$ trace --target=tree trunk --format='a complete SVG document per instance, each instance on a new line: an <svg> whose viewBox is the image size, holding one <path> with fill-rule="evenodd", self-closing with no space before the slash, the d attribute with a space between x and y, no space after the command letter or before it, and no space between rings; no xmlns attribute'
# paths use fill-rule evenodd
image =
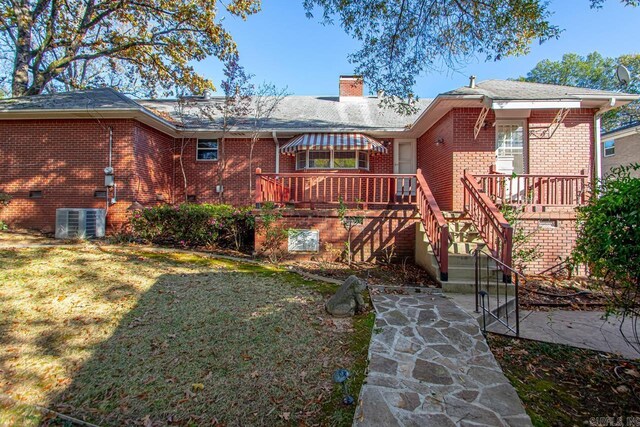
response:
<svg viewBox="0 0 640 427"><path fill-rule="evenodd" d="M16 54L14 63L14 67L12 75L12 96L17 97L23 96L27 93L29 84L29 64L31 57L31 32L32 22L30 16L29 10L27 5L24 4L20 7L15 8L18 16L17 23L18 24L16 42Z"/></svg>

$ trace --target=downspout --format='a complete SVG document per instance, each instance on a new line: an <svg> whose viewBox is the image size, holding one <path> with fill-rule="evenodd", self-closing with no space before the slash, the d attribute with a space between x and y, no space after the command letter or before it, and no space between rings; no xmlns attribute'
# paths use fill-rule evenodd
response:
<svg viewBox="0 0 640 427"><path fill-rule="evenodd" d="M602 178L602 154L601 131L601 116L605 113L610 110L615 106L616 102L616 98L612 97L609 101L607 105L603 106L597 110L594 116L595 148L594 171L596 179L599 180ZM597 182L595 179L593 183Z"/></svg>
<svg viewBox="0 0 640 427"><path fill-rule="evenodd" d="M280 148L280 144L277 136L277 132L276 131L272 131L272 137L275 143L275 173L277 174L279 173L280 155L280 151L279 153Z"/></svg>

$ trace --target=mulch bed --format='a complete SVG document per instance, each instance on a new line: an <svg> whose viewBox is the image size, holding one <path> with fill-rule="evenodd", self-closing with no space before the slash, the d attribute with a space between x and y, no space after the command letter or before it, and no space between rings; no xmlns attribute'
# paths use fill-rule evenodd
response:
<svg viewBox="0 0 640 427"><path fill-rule="evenodd" d="M606 309L606 295L595 288L595 284L592 280L585 278L575 278L569 279L550 276L529 276L520 286L520 304L522 308L529 310L547 311L555 309L589 311L594 310L601 311Z"/></svg>
<svg viewBox="0 0 640 427"><path fill-rule="evenodd" d="M287 261L285 265L290 266L299 271L311 274L319 275L339 280L344 280L351 275L355 275L365 280L371 285L402 286L440 287L440 284L436 281L423 269L413 264L408 263L404 264L387 264L383 265L372 263L353 263L350 267L346 263L336 262L302 261Z"/></svg>
<svg viewBox="0 0 640 427"><path fill-rule="evenodd" d="M502 367L506 375L517 390L535 426L612 425L636 425L640 420L640 361L625 360L609 354L554 344L544 343L489 334L488 339L492 352ZM611 424L606 417L611 417L617 420L622 416L622 424Z"/></svg>

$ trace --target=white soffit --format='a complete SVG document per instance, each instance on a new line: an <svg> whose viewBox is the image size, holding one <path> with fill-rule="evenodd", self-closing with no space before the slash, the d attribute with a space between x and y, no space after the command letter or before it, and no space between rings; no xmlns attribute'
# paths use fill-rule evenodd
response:
<svg viewBox="0 0 640 427"><path fill-rule="evenodd" d="M503 110L520 110L543 109L563 109L580 108L581 104L580 100L562 100L554 101L550 100L546 101L528 100L519 101L505 100L506 101L493 100L491 108L496 111Z"/></svg>
<svg viewBox="0 0 640 427"><path fill-rule="evenodd" d="M503 110L496 110L494 111L496 119L525 119L530 117L531 111L530 109L521 109L507 110L501 109Z"/></svg>

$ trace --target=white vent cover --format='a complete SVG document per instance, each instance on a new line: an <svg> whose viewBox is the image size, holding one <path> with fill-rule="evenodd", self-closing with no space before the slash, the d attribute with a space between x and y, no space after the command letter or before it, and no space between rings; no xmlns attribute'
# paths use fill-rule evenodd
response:
<svg viewBox="0 0 640 427"><path fill-rule="evenodd" d="M61 208L56 210L56 226L55 237L60 239L79 238L83 239L88 238L104 237L105 233L106 213L105 209L83 209Z"/></svg>
<svg viewBox="0 0 640 427"><path fill-rule="evenodd" d="M289 229L288 234L288 252L319 252L319 230Z"/></svg>

